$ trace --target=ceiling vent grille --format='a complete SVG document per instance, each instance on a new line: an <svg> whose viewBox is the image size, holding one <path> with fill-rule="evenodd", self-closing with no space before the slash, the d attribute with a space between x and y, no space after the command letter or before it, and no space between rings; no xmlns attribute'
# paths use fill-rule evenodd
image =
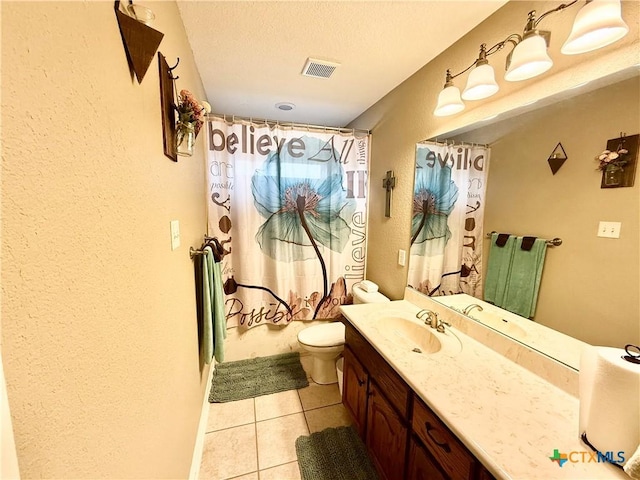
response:
<svg viewBox="0 0 640 480"><path fill-rule="evenodd" d="M311 77L322 78L329 78L340 64L338 63L323 60L308 58L302 72L302 75Z"/></svg>

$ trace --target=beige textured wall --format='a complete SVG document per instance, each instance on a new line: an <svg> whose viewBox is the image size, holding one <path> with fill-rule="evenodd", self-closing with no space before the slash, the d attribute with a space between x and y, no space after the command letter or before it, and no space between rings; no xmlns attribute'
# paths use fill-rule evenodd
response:
<svg viewBox="0 0 640 480"><path fill-rule="evenodd" d="M448 68L455 72L461 71L475 60L481 42L490 46L502 40L511 33L522 33L529 10L536 10L541 13L558 4L544 1L511 1L374 105L351 123L351 127L372 129L370 188L369 236L367 258L367 277L380 285L380 291L393 299L402 298L408 270L397 265L398 249L409 249L411 208L413 184L415 144L421 140L437 136L526 103L562 91L571 86L606 75L638 63L640 44L639 31L640 3L635 1L623 1L623 16L630 28L629 35L615 44L597 51L575 56L564 56L558 51L568 35L577 10L577 5L545 18L539 26L552 31L550 52L555 64L551 71L529 81L510 83L503 80L501 73L509 48L499 52L489 58L496 71L501 90L494 97L478 102L467 102L467 110L451 117L438 118L432 114ZM384 217L384 189L380 186L386 170L393 170L398 178L393 194L393 216L389 219ZM467 78L467 73L456 79L455 84L463 89ZM425 31L425 42L429 39Z"/></svg>
<svg viewBox="0 0 640 480"><path fill-rule="evenodd" d="M627 344L640 342L640 185L638 174L633 188L600 189L601 175L597 170L594 157L604 149L608 139L618 137L621 131L630 135L640 133L640 79L636 77L554 105L533 113L528 121L519 121L519 127L491 143L491 160L484 225L486 230L537 235L546 238L560 237L564 241L561 247L548 248L535 317L536 321L591 344L616 346L620 348ZM559 141L569 157L556 175L552 175L546 160ZM596 236L599 221L622 221L620 239L601 238ZM484 128L492 134L504 126L498 124ZM489 242L485 242L485 255L489 255Z"/></svg>
<svg viewBox="0 0 640 480"><path fill-rule="evenodd" d="M208 370L199 369L193 269L187 247L200 244L206 227L203 136L199 136L196 156L174 163L163 155L157 59L153 61L142 84L132 81L112 2L2 2L2 191L2 354L22 478L186 478L189 472ZM179 55L179 88L189 88L202 100L204 91L174 2L151 2L157 17L154 27L166 34L159 49L172 64ZM179 219L183 246L170 251L169 221Z"/></svg>

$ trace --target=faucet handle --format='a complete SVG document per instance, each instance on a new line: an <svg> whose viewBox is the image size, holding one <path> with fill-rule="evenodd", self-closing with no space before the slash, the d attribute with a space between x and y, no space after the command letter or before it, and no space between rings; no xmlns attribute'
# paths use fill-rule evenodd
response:
<svg viewBox="0 0 640 480"><path fill-rule="evenodd" d="M440 333L444 333L445 331L445 326L450 327L451 327L451 324L448 322L441 320L439 320L434 328Z"/></svg>

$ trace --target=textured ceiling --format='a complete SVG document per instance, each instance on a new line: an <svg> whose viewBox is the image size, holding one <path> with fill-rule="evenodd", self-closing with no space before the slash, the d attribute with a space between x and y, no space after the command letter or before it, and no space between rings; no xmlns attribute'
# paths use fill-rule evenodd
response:
<svg viewBox="0 0 640 480"><path fill-rule="evenodd" d="M203 83L214 112L249 117L332 126L345 126L372 105L504 4L506 0L478 1L279 1L179 1L178 5ZM307 57L337 62L341 64L329 79L311 78L300 75ZM274 107L278 102L289 102L297 105L294 110L286 112Z"/></svg>

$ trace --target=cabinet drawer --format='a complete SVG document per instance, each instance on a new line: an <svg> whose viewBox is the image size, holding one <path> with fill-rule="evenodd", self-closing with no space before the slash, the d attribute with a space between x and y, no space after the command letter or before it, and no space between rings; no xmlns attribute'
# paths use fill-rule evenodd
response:
<svg viewBox="0 0 640 480"><path fill-rule="evenodd" d="M424 443L429 452L433 455L443 469L452 480L469 480L472 476L474 469L475 459L448 428L440 420L421 400L415 397L412 424L412 429Z"/></svg>
<svg viewBox="0 0 640 480"><path fill-rule="evenodd" d="M346 326L346 344L352 351L378 385L393 406L396 408L402 419L407 420L407 414L410 396L410 389L404 381L386 361L354 327L348 324Z"/></svg>

